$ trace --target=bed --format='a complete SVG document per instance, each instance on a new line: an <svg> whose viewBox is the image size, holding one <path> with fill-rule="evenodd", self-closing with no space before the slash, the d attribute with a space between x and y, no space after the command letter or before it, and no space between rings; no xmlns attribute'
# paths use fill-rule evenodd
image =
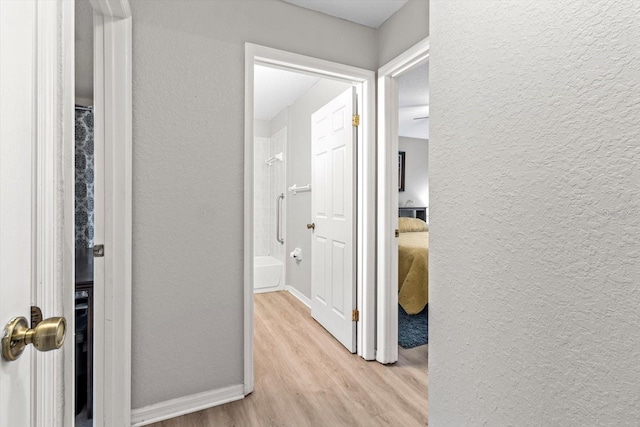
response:
<svg viewBox="0 0 640 427"><path fill-rule="evenodd" d="M428 228L425 222L417 218L406 218L400 217L399 221L398 260L398 302L408 314L416 314L422 311L428 303Z"/></svg>

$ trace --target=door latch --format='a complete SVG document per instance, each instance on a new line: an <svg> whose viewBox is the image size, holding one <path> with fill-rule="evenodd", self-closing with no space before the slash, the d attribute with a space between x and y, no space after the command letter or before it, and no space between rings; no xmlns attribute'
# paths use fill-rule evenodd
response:
<svg viewBox="0 0 640 427"><path fill-rule="evenodd" d="M100 245L94 245L93 248L93 256L96 257L104 257L104 245L102 244L98 244Z"/></svg>

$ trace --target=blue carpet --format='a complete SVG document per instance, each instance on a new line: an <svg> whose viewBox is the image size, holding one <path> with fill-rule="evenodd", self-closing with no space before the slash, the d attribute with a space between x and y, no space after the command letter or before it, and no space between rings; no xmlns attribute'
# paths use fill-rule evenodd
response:
<svg viewBox="0 0 640 427"><path fill-rule="evenodd" d="M398 344L404 348L411 348L426 344L428 344L428 304L420 313L413 315L407 314L402 307L398 304Z"/></svg>

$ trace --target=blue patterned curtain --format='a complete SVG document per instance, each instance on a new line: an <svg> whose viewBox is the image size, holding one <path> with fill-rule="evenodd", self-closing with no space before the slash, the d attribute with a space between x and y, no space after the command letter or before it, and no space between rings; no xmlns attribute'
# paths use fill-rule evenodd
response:
<svg viewBox="0 0 640 427"><path fill-rule="evenodd" d="M93 111L89 111L76 109L75 113L76 117L75 132L75 249L90 248L94 245L94 134Z"/></svg>

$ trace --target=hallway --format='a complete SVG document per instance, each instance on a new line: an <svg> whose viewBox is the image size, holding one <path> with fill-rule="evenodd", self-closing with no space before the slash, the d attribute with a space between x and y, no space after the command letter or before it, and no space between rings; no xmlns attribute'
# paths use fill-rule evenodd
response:
<svg viewBox="0 0 640 427"><path fill-rule="evenodd" d="M287 292L255 294L255 391L245 399L152 425L156 427L186 427L217 426L232 427L275 426L290 427L391 426L427 426L427 365L428 345L407 350L399 347L399 360L395 365L385 366L375 362L369 362L349 353L311 317L309 309Z"/></svg>

